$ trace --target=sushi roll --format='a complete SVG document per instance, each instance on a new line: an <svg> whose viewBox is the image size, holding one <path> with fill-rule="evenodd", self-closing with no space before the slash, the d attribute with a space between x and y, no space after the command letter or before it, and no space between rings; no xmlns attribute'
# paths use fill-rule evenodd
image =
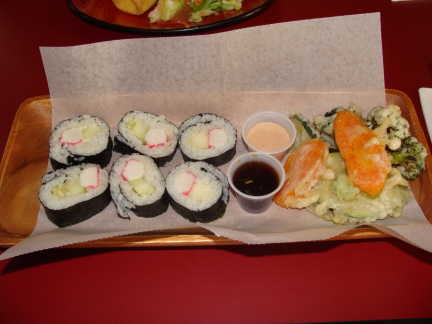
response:
<svg viewBox="0 0 432 324"><path fill-rule="evenodd" d="M229 187L227 178L223 172L212 165L205 162L200 161L198 162L187 162L178 165L170 171L166 178L167 190L171 206L180 215L192 222L208 223L220 218L224 215L229 199Z"/></svg>
<svg viewBox="0 0 432 324"><path fill-rule="evenodd" d="M42 177L42 184L39 190L39 199L45 210L47 216L50 221L61 228L77 224L91 218L106 208L111 201L108 171L101 169L99 165L93 164L84 164L50 172L46 174Z"/></svg>
<svg viewBox="0 0 432 324"><path fill-rule="evenodd" d="M129 218L132 216L147 217L145 218L155 217L165 212L168 208L169 204L165 187L165 180L153 159L147 156L139 154L132 154L130 155L124 155L114 161L113 165L110 172L110 188L112 198L117 208L118 215L123 218Z"/></svg>
<svg viewBox="0 0 432 324"><path fill-rule="evenodd" d="M231 122L224 118L214 114L206 113L191 116L181 124L179 128L179 145L184 161L203 161L211 164L215 166L219 166L229 162L234 156L236 152L237 131Z"/></svg>
<svg viewBox="0 0 432 324"><path fill-rule="evenodd" d="M118 134L114 139L115 143L114 150L122 154L129 154L138 153L147 155L154 159L157 166L162 167L171 161L175 153L178 143L178 127L166 119L163 115L156 115L151 113L139 111L130 111L124 115L118 125Z"/></svg>
<svg viewBox="0 0 432 324"><path fill-rule="evenodd" d="M111 160L113 144L110 134L110 130L108 124L100 118L88 115L83 115L63 121L56 126L51 134L49 146L49 155L52 166L54 170L84 163L92 163L100 165L103 168L107 166Z"/></svg>

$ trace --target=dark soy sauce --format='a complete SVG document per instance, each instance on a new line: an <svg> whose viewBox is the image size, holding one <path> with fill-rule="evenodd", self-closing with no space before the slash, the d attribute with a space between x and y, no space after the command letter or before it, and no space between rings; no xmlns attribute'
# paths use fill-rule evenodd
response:
<svg viewBox="0 0 432 324"><path fill-rule="evenodd" d="M269 164L259 161L250 161L239 166L233 175L233 185L240 191L251 196L261 196L266 195L274 191L279 186L279 177L277 173Z"/></svg>

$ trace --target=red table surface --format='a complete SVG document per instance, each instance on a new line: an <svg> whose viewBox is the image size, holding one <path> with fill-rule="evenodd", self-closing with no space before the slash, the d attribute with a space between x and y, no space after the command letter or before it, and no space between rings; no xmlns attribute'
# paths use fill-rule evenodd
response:
<svg viewBox="0 0 432 324"><path fill-rule="evenodd" d="M277 323L323 322L418 318L432 317L432 254L392 238L371 240L212 247L120 249L54 249L29 254L0 262L0 322L5 323L127 323ZM0 80L2 116L0 120L0 153L3 153L16 110L25 99L49 93L39 50L39 46L70 46L110 40L142 37L107 30L91 25L79 19L69 10L66 1L51 0L0 1ZM272 7L259 16L237 25L214 32L282 22L361 13L381 12L382 36L386 87L403 91L411 98L422 119L417 89L432 86L432 1L426 0L395 2L388 0L308 0L277 0Z"/></svg>

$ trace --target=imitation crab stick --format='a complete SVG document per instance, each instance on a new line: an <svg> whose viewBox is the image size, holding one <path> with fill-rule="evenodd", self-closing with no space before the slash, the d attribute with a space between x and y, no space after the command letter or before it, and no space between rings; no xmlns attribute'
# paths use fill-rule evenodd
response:
<svg viewBox="0 0 432 324"><path fill-rule="evenodd" d="M326 170L325 162L328 154L328 146L320 139L316 138L305 142L297 149L293 153L287 160L284 166L286 176L286 180L282 188L275 196L274 201L280 206L288 208L304 208L317 201L319 197L319 193L313 189Z"/></svg>
<svg viewBox="0 0 432 324"><path fill-rule="evenodd" d="M387 176L391 169L391 164L384 145L378 140L377 136L372 130L367 127L359 116L350 111L342 111L337 114L334 124L334 129L336 142L346 166L349 181L361 190L369 194L374 195L380 193L386 181Z"/></svg>

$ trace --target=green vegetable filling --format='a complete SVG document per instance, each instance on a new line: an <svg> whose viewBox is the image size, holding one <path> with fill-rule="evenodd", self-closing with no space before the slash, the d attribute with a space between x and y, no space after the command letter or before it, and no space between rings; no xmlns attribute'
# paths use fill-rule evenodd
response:
<svg viewBox="0 0 432 324"><path fill-rule="evenodd" d="M77 196L78 195L86 192L86 188L80 185L80 182L77 180L72 180L61 184L53 188L52 188L51 192L57 199L61 199L73 196Z"/></svg>
<svg viewBox="0 0 432 324"><path fill-rule="evenodd" d="M83 140L86 141L90 140L91 138L97 134L102 130L101 127L100 127L96 125L94 125L81 129L81 132Z"/></svg>
<svg viewBox="0 0 432 324"><path fill-rule="evenodd" d="M155 188L148 182L145 179L141 178L137 178L139 179L130 180L129 183L133 188L133 189L139 196L150 195L154 192Z"/></svg>
<svg viewBox="0 0 432 324"><path fill-rule="evenodd" d="M145 136L147 133L149 129L149 127L141 122L141 121L135 118L126 123L127 130L128 128L136 138L137 137L143 144L145 141Z"/></svg>

